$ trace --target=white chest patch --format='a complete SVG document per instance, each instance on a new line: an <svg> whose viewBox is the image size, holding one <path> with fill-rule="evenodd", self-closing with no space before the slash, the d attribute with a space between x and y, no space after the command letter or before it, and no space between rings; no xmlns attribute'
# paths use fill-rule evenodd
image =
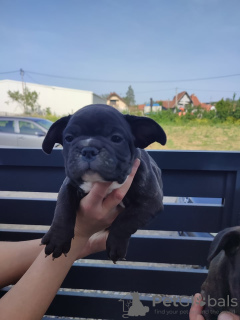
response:
<svg viewBox="0 0 240 320"><path fill-rule="evenodd" d="M99 174L95 173L86 173L82 178L84 182L79 186L84 192L89 193L93 186L95 182L105 182ZM119 188L125 183L127 179L121 184L120 184L115 181L109 186L108 193L109 194L114 190ZM120 205L123 207L124 207L124 205L121 201Z"/></svg>

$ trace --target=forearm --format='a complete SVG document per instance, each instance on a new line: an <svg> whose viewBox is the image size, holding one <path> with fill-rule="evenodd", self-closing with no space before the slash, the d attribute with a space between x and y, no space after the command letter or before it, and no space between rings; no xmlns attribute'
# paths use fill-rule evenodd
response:
<svg viewBox="0 0 240 320"><path fill-rule="evenodd" d="M72 241L71 249L66 258L64 255L53 261L51 256L46 257L43 249L36 259L24 275L17 283L0 301L0 320L33 320L41 319L55 296L58 290L76 258L79 257L79 253L86 246L86 240L77 238Z"/></svg>
<svg viewBox="0 0 240 320"><path fill-rule="evenodd" d="M43 249L43 247L38 245L42 242L39 238L35 240L16 242L0 242L0 288L8 285L16 283L27 270L39 254Z"/></svg>

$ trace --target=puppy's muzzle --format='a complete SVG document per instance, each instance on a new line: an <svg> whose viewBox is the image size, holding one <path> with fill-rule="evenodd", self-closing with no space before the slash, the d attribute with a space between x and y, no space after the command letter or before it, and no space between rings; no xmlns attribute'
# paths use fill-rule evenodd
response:
<svg viewBox="0 0 240 320"><path fill-rule="evenodd" d="M95 160L96 156L99 154L99 150L97 148L93 147L84 147L81 151L82 159L83 161L90 162L94 160Z"/></svg>

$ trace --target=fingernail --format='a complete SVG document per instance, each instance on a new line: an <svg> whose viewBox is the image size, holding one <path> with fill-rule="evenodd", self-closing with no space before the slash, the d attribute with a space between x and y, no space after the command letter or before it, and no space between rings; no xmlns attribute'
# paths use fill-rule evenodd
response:
<svg viewBox="0 0 240 320"><path fill-rule="evenodd" d="M224 312L220 313L220 315L218 316L218 320L233 320L233 315L232 317L231 313L225 312Z"/></svg>

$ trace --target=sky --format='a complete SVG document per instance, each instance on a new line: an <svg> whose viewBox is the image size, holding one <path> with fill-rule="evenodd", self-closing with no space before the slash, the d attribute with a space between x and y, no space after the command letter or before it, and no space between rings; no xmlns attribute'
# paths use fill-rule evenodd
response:
<svg viewBox="0 0 240 320"><path fill-rule="evenodd" d="M114 92L124 97L130 84L134 90L136 103L141 104L154 100L172 100L176 92L186 91L190 94L195 93L201 102L217 101L223 98L232 98L235 91L236 99L240 98L240 0L234 0L67 0L36 1L28 0L0 0L0 79L21 80L19 69L24 69L24 81L46 85L93 91L99 95Z"/></svg>

